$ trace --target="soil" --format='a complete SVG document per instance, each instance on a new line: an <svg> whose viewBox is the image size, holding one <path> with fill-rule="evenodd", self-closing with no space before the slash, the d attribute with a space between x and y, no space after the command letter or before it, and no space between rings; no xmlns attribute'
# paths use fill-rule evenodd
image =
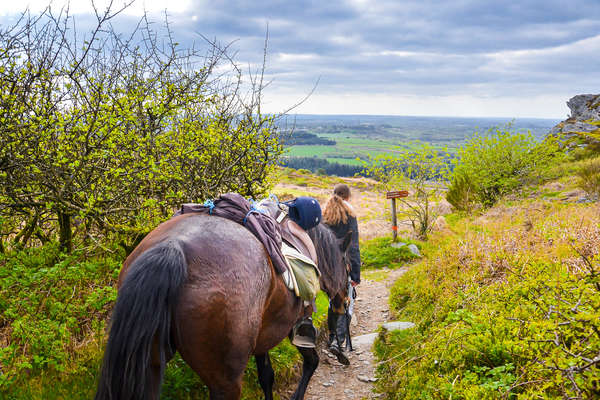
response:
<svg viewBox="0 0 600 400"><path fill-rule="evenodd" d="M380 397L372 391L375 378L375 360L371 350L371 345L354 345L354 351L346 353L350 361L350 365L346 366L339 363L335 357L327 351L326 334L321 336L317 349L320 357L320 363L311 380L305 396L306 400L368 399L375 399ZM388 305L389 288L397 278L407 271L406 267L401 269L391 270L384 269L371 272L365 272L360 284L357 288L357 297L355 305L355 314L351 328L352 337L357 338L361 335L376 332L381 324L390 320L389 303ZM288 395L292 394L294 388L288 391Z"/></svg>

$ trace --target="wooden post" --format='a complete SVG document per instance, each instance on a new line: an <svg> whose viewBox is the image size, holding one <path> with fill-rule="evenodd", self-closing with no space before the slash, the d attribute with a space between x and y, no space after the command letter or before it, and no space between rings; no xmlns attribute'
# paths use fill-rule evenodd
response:
<svg viewBox="0 0 600 400"><path fill-rule="evenodd" d="M392 191L386 193L386 198L391 199L392 224L393 238L393 242L397 242L397 231L398 231L396 211L396 198L408 197L408 191Z"/></svg>
<svg viewBox="0 0 600 400"><path fill-rule="evenodd" d="M392 221L393 238L393 242L397 242L397 232L398 228L397 226L396 205L396 199L392 197L391 201Z"/></svg>

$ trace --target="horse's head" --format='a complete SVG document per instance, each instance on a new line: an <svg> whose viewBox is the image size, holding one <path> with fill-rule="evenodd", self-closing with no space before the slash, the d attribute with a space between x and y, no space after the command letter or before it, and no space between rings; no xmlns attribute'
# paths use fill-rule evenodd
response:
<svg viewBox="0 0 600 400"><path fill-rule="evenodd" d="M347 254L351 238L351 232L347 234L344 238L338 239L333 232L327 225L320 224L314 228L309 230L308 233L314 243L317 254L318 262L318 266L321 273L320 280L321 289L325 292L331 300L334 311L340 314L344 314L344 302L348 295L348 278L350 269Z"/></svg>

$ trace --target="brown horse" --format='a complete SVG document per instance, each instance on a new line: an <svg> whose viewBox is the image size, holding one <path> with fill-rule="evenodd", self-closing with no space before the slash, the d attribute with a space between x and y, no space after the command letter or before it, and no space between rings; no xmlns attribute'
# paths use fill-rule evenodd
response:
<svg viewBox="0 0 600 400"><path fill-rule="evenodd" d="M196 214L184 214L161 224L142 241L126 260L120 274L118 298L112 316L110 332L95 400L158 399L165 365L177 351L209 388L211 399L240 399L243 372L250 357L255 354L259 381L267 400L271 400L274 375L268 351L289 335L294 325L303 315L303 301L295 296L277 275L263 245L243 226L220 217ZM316 247L321 277L321 287L339 309L346 294L347 274L344 255L350 239L340 243L326 226L320 225L308 232ZM319 362L316 349L298 348L303 357L302 377L292 399L303 399L307 385Z"/></svg>

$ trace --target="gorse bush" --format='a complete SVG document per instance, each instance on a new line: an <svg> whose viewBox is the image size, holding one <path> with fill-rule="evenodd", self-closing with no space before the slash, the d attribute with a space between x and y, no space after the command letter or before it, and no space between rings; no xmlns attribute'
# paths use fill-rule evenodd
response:
<svg viewBox="0 0 600 400"><path fill-rule="evenodd" d="M13 27L0 27L0 216L0 238L7 237L13 245L27 246L32 241L45 243L58 237L63 249L70 251L74 237L92 244L109 235L119 235L132 241L172 214L174 208L184 202L200 201L231 190L253 197L264 193L282 150L273 116L260 114L261 76L251 76L250 93L244 93L230 78L241 80L240 72L225 48L212 44L204 53L192 48L181 48L167 27L157 31L145 17L126 37L113 29L118 12L107 10L98 16L97 24L88 35L74 34L67 28L75 24L67 12L54 16L49 9L39 16L24 15ZM216 68L232 72L225 82L212 74Z"/></svg>
<svg viewBox="0 0 600 400"><path fill-rule="evenodd" d="M518 207L496 210L499 218L481 225L469 219L463 219L455 224L458 236L434 238L427 251L428 258L401 277L392 289L390 301L400 318L413 321L418 325L413 330L387 335L375 346L380 359L378 388L390 398L424 399L572 398L577 399L598 398L600 394L600 257L598 245L600 241L600 219L596 206L557 207L546 204L534 204L535 214ZM531 221L530 229L525 228L523 221ZM572 220L571 215L580 215L576 222Z"/></svg>
<svg viewBox="0 0 600 400"><path fill-rule="evenodd" d="M466 175L454 174L450 185L446 194L446 199L457 211L470 211L475 205L476 200L475 195L475 188L473 184L470 180L470 177Z"/></svg>
<svg viewBox="0 0 600 400"><path fill-rule="evenodd" d="M545 176L552 165L561 162L564 157L558 138L550 137L541 142L537 142L531 134L514 133L508 128L504 130L498 129L485 135L476 134L458 149L458 156L455 160L455 166L447 200L458 209L462 209L472 203L472 199L483 206L488 207L494 204L503 196L527 184L533 183Z"/></svg>

